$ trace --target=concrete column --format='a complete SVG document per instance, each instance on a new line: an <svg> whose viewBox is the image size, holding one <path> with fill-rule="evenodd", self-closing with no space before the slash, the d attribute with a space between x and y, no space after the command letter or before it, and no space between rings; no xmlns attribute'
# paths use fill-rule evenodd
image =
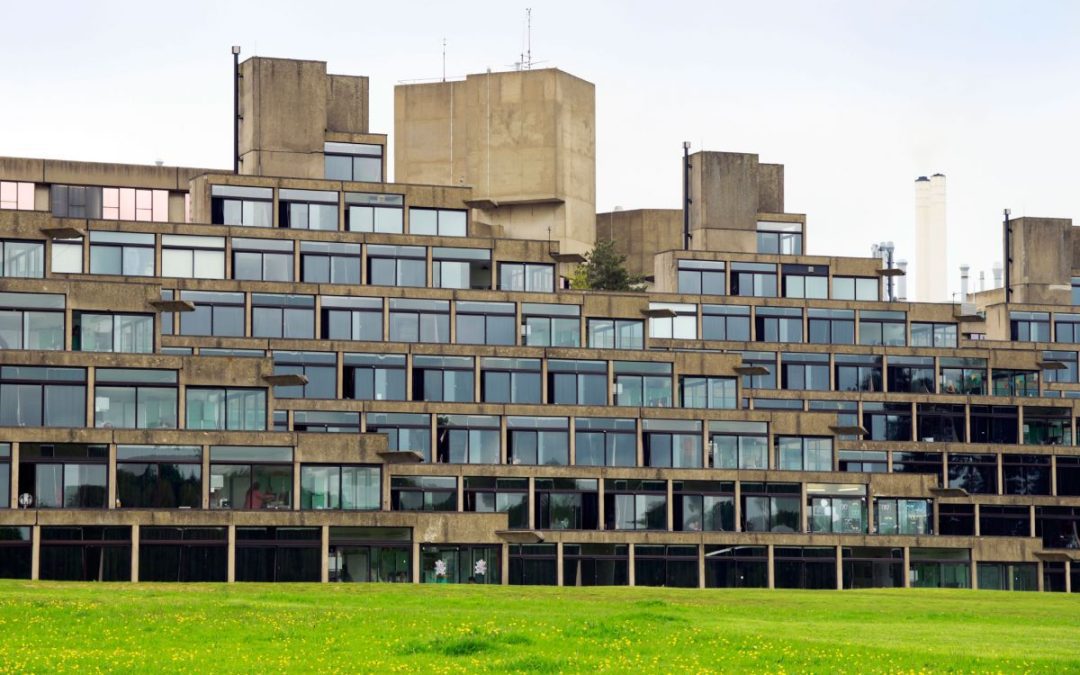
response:
<svg viewBox="0 0 1080 675"><path fill-rule="evenodd" d="M39 525L34 525L31 529L31 580L39 580L40 556L40 552L41 534Z"/></svg>
<svg viewBox="0 0 1080 675"><path fill-rule="evenodd" d="M576 417L568 417L568 461L570 466L576 466ZM547 359L542 360L544 372L542 377L546 388L546 381ZM542 400L547 400L547 397Z"/></svg>
<svg viewBox="0 0 1080 675"><path fill-rule="evenodd" d="M10 494L8 508L15 509L19 508L18 500L19 494L18 485L19 487L19 458L20 452L19 448L20 444L16 442L10 444L10 481L9 485L10 489Z"/></svg>
<svg viewBox="0 0 1080 675"><path fill-rule="evenodd" d="M86 387L87 394L86 403L86 426L92 428L95 426L95 411L94 407L95 401L95 382L96 378L95 373L96 369L93 365L86 368L86 378L87 376Z"/></svg>
<svg viewBox="0 0 1080 675"><path fill-rule="evenodd" d="M996 456L997 484L997 494L1001 495L1004 494L1003 475L1003 455L999 453ZM1024 407L1019 406L1020 410Z"/></svg>
<svg viewBox="0 0 1080 675"><path fill-rule="evenodd" d="M1056 496L1058 495L1057 486L1057 455L1051 455L1051 475L1050 479L1051 495Z"/></svg>
<svg viewBox="0 0 1080 675"><path fill-rule="evenodd" d="M1072 593L1071 572L1071 561L1066 560L1064 564L1065 582L1065 593Z"/></svg>
<svg viewBox="0 0 1080 675"><path fill-rule="evenodd" d="M107 487L107 509L114 509L118 506L117 502L116 467L116 456L117 452L115 443L109 443L108 448Z"/></svg>
<svg viewBox="0 0 1080 675"><path fill-rule="evenodd" d="M226 582L233 583L237 580L235 579L236 557L236 525L230 524L227 529L227 575Z"/></svg>
<svg viewBox="0 0 1080 675"><path fill-rule="evenodd" d="M421 555L420 542L415 540L412 543L411 568L411 580L414 585L420 583L421 573Z"/></svg>
<svg viewBox="0 0 1080 675"><path fill-rule="evenodd" d="M323 525L321 528L321 582L325 583L329 582L329 525Z"/></svg>
<svg viewBox="0 0 1080 675"><path fill-rule="evenodd" d="M505 543L501 545L501 563L502 567L501 580L501 585L509 585L510 568L509 561L509 544Z"/></svg>
<svg viewBox="0 0 1080 675"><path fill-rule="evenodd" d="M741 491L741 480L735 481L734 494L734 512L735 524L734 531L739 532L743 531L741 520L742 520Z"/></svg>
<svg viewBox="0 0 1080 675"><path fill-rule="evenodd" d="M835 547L836 557L835 563L836 579L836 590L844 590L843 576L842 546L838 545Z"/></svg>
<svg viewBox="0 0 1080 675"><path fill-rule="evenodd" d="M605 530L605 480L602 476L597 478L598 494L598 530Z"/></svg>
<svg viewBox="0 0 1080 675"><path fill-rule="evenodd" d="M706 587L705 580L705 547L703 543L699 543L698 548L698 580L699 578L698 588L702 589Z"/></svg>
<svg viewBox="0 0 1080 675"><path fill-rule="evenodd" d="M774 545L770 544L767 547L767 586L770 590L775 588L774 552Z"/></svg>
<svg viewBox="0 0 1080 675"><path fill-rule="evenodd" d="M564 543L560 541L556 543L557 569L556 568L557 579L557 586L564 586Z"/></svg>
<svg viewBox="0 0 1080 675"><path fill-rule="evenodd" d="M636 586L635 545L630 543L628 546L628 586Z"/></svg>
<svg viewBox="0 0 1080 675"><path fill-rule="evenodd" d="M529 529L535 529L536 496L535 489L535 476L529 476L528 481L528 525Z"/></svg>
<svg viewBox="0 0 1080 675"><path fill-rule="evenodd" d="M1034 537L1036 532L1035 506L1030 504L1029 509L1029 537Z"/></svg>
<svg viewBox="0 0 1080 675"><path fill-rule="evenodd" d="M132 525L131 532L131 582L139 582L139 561L140 539L140 525L136 523Z"/></svg>
<svg viewBox="0 0 1080 675"><path fill-rule="evenodd" d="M978 584L977 567L977 557L975 549L971 549L970 567L971 585L972 590L978 590L979 586Z"/></svg>
<svg viewBox="0 0 1080 675"><path fill-rule="evenodd" d="M296 458L294 449L293 473L292 480L292 501L291 510L297 511L300 510L301 481L300 478L300 463Z"/></svg>
<svg viewBox="0 0 1080 675"><path fill-rule="evenodd" d="M667 525L666 529L669 531L674 531L673 482L669 479L665 481L666 485L666 519Z"/></svg>
<svg viewBox="0 0 1080 675"><path fill-rule="evenodd" d="M1045 591L1044 576L1044 563L1041 561L1037 561L1037 587L1038 591L1043 592Z"/></svg>
<svg viewBox="0 0 1080 675"><path fill-rule="evenodd" d="M805 481L800 483L801 506L800 511L800 532L805 533L809 531L809 527L808 527L810 507L808 501L808 495Z"/></svg>
<svg viewBox="0 0 1080 675"><path fill-rule="evenodd" d="M974 511L974 536L979 537L981 529L980 520L980 513L981 511L979 503L975 503L973 511Z"/></svg>
<svg viewBox="0 0 1080 675"><path fill-rule="evenodd" d="M202 509L210 509L210 447L205 445L201 447L201 471L203 478L201 487L202 495Z"/></svg>
<svg viewBox="0 0 1080 675"><path fill-rule="evenodd" d="M911 572L910 551L910 547L906 546L903 549L903 588L911 588Z"/></svg>
<svg viewBox="0 0 1080 675"><path fill-rule="evenodd" d="M464 512L464 477L459 475L456 479L456 512Z"/></svg>

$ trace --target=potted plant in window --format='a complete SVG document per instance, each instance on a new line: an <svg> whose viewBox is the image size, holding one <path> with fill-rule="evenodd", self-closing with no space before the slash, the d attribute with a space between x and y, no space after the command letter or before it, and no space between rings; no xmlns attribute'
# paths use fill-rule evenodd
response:
<svg viewBox="0 0 1080 675"><path fill-rule="evenodd" d="M435 561L434 568L436 579L436 583L447 583L447 566L445 561L441 559Z"/></svg>
<svg viewBox="0 0 1080 675"><path fill-rule="evenodd" d="M487 567L485 559L478 559L474 565L473 576L476 583L484 583Z"/></svg>

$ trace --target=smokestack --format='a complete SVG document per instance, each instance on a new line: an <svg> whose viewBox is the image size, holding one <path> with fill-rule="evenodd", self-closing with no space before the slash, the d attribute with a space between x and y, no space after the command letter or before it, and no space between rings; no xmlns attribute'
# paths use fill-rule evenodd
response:
<svg viewBox="0 0 1080 675"><path fill-rule="evenodd" d="M906 291L907 282L906 273L908 264L906 260L900 260L897 262L897 266L904 274L897 277L897 300L902 302L907 300L907 289Z"/></svg>
<svg viewBox="0 0 1080 675"><path fill-rule="evenodd" d="M915 263L917 268L915 296L918 301L927 302L939 302L947 300L947 244L945 175L938 173L930 177L920 176L915 182L915 214L916 246Z"/></svg>
<svg viewBox="0 0 1080 675"><path fill-rule="evenodd" d="M993 281L993 288L1000 288L1003 284L1003 268L1001 262L995 262L992 269Z"/></svg>
<svg viewBox="0 0 1080 675"><path fill-rule="evenodd" d="M960 267L960 300L962 303L968 301L969 287L969 271L970 267L963 263Z"/></svg>
<svg viewBox="0 0 1080 675"><path fill-rule="evenodd" d="M985 283L985 270L981 270L979 273L979 292L982 292L986 290Z"/></svg>

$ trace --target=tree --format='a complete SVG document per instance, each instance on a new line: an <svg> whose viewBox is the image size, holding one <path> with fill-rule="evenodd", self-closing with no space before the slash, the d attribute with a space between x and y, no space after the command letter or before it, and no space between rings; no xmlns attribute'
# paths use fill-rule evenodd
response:
<svg viewBox="0 0 1080 675"><path fill-rule="evenodd" d="M579 290L593 290L643 292L645 287L645 279L640 275L631 274L624 266L626 256L618 254L612 240L602 240L597 242L593 250L585 255L586 260L576 268L571 279L571 288Z"/></svg>

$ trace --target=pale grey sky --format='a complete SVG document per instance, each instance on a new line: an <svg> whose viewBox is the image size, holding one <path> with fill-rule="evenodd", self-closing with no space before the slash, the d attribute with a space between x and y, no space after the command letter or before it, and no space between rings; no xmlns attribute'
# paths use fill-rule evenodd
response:
<svg viewBox="0 0 1080 675"><path fill-rule="evenodd" d="M607 2L288 2L0 2L4 28L0 59L0 154L87 160L228 167L231 144L230 44L242 44L244 54L326 60L331 72L371 76L371 129L392 134L394 83L441 75L441 39L448 39L448 75L512 68L523 47L525 6L533 7L533 57L539 67L558 67L597 84L597 208L679 207L681 141L690 140L695 148L759 153L763 161L787 165L787 210L808 213L810 254L866 255L873 241L893 239L900 257L913 258L914 178L938 171L948 176L950 286L958 286L957 265L967 261L976 272L1000 258L1000 211L1010 206L1014 216L1080 217L1077 160L1080 154L1080 50L1073 48L1080 23L1080 4L1073 2L901 1Z"/></svg>

